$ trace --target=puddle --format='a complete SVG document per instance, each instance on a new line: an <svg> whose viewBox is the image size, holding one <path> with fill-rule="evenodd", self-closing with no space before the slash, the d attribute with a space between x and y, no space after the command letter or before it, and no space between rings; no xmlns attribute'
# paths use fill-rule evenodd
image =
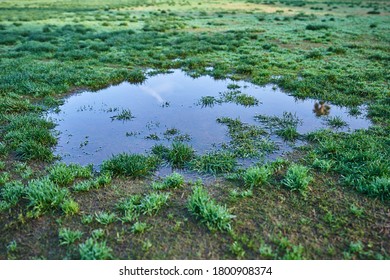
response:
<svg viewBox="0 0 390 280"><path fill-rule="evenodd" d="M66 98L64 104L55 112L49 112L48 117L53 119L59 132L59 141L54 154L61 156L63 162L98 165L115 154L123 152L132 153L144 153L156 144L170 145L175 137L188 142L200 154L218 147L222 144L230 141L227 126L219 123L215 120L222 117L239 118L243 123L262 125L254 119L254 115L282 116L284 112L291 112L303 121L297 130L301 134L327 127L325 113L330 117L339 117L349 125L339 129L344 131L369 127L370 121L364 118L365 110L360 107L361 116L352 116L347 113L349 109L329 104L324 104L312 99L297 100L272 85L262 87L246 82L234 82L230 80L215 80L208 76L193 79L180 70L176 70L171 73L152 76L142 85L135 85L125 82L99 91L78 93ZM209 107L203 107L197 104L202 96L212 96L220 99L220 93L229 91L228 84L237 84L241 92L256 98L260 103L249 107L226 102ZM291 146L275 136L271 136L272 140L276 141L279 147L278 154L291 150Z"/></svg>

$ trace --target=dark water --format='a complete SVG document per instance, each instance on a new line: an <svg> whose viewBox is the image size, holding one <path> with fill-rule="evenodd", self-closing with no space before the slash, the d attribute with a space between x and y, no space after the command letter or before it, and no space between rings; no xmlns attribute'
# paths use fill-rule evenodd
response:
<svg viewBox="0 0 390 280"><path fill-rule="evenodd" d="M284 111L294 113L304 122L298 128L298 132L304 133L327 127L324 116L317 116L313 110L316 105L317 113L321 113L321 107L317 101L308 99L300 101L276 88L271 85L262 87L245 82L235 82L228 80L216 80L207 76L193 79L178 69L169 74L161 74L149 77L143 85L134 85L126 82L95 92L84 92L75 94L65 99L65 103L59 108L60 112L49 112L48 117L53 119L57 125L56 129L59 133L59 141L54 153L60 155L63 162L86 164L92 163L98 165L104 160L114 155L122 152L135 153L144 153L156 144L170 144L174 136L191 137L190 143L199 154L212 149L224 142L228 142L227 127L216 122L217 118L222 117L239 118L242 122L260 125L253 118L256 114L282 116ZM213 96L218 97L220 92L226 92L228 85L233 83L239 85L241 92L256 97L260 102L258 106L246 107L232 103L225 103L211 107L203 107L196 104L202 96ZM362 115L356 117L348 115L348 109L328 104L330 108L328 112L328 117L340 116L349 125L343 130L351 130L368 127L370 123L364 116L364 109L361 109ZM129 120L119 120L115 117L123 110L130 110L133 118ZM292 148L276 137L270 137L278 142L279 154ZM179 130L179 134L169 135L169 128ZM156 135L160 140L145 139L147 137L156 139Z"/></svg>

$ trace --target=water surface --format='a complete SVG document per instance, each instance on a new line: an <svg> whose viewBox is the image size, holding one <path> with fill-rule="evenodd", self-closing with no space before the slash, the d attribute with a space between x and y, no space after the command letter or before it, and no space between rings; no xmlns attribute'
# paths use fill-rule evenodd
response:
<svg viewBox="0 0 390 280"><path fill-rule="evenodd" d="M305 133L326 127L325 117L339 116L349 125L341 130L351 130L368 127L371 123L365 118L364 113L359 116L349 116L347 108L328 104L327 112L316 99L297 100L272 85L262 87L243 81L238 82L229 80L215 80L208 76L193 79L180 70L176 70L168 74L159 74L148 78L146 82L141 85L136 85L126 82L94 92L88 91L82 92L69 96L56 112L51 112L47 115L57 124L56 129L59 133L59 141L55 151L65 163L94 164L99 165L102 161L122 152L135 153L144 153L156 144L164 144L168 145L173 141L175 136L185 140L190 137L189 143L199 153L213 149L230 140L225 125L217 123L216 119L222 117L239 118L242 122L259 125L253 118L258 114L273 116L282 116L284 111L294 113L304 122L298 129L298 133ZM237 84L241 92L253 96L260 101L258 105L250 107L246 107L232 103L225 103L211 107L203 107L197 104L202 96L214 96L218 98L221 92L227 92L229 84ZM278 154L291 150L291 145L285 143L276 136L271 136L280 148ZM134 118L127 120L119 120L118 115L124 110L129 110ZM329 116L321 115L325 113Z"/></svg>

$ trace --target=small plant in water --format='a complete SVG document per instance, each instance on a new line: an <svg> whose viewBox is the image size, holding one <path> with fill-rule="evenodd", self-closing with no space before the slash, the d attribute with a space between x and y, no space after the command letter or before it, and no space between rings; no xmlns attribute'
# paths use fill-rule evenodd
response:
<svg viewBox="0 0 390 280"><path fill-rule="evenodd" d="M111 117L111 119L116 120L120 120L125 121L130 120L134 118L135 118L129 109L122 109L122 111L118 114L114 116Z"/></svg>
<svg viewBox="0 0 390 280"><path fill-rule="evenodd" d="M329 117L326 119L326 123L330 126L334 128L339 128L347 126L347 122L344 121L341 117L337 116L333 117Z"/></svg>

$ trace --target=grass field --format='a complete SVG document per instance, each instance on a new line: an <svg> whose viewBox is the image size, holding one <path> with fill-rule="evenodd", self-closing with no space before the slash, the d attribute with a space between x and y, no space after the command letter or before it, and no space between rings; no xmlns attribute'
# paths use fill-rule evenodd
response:
<svg viewBox="0 0 390 280"><path fill-rule="evenodd" d="M390 120L390 5L388 1L354 0L279 0L211 0L148 0L76 1L22 0L0 1L0 259L389 259L390 253ZM170 146L156 146L147 154L119 154L105 160L98 173L92 166L60 163L53 153L57 140L54 122L45 118L46 111L60 107L63 98L76 91L101 89L125 81L136 84L146 81L145 71L150 69L162 74L171 69L181 69L193 77L208 75L216 79L244 80L259 85L274 84L299 99L312 98L331 104L347 106L351 115L358 115L363 104L373 125L367 129L346 133L327 128L299 136L294 122L275 120L277 134L287 140L304 139L306 144L283 157L266 163L260 161L245 169L236 163L238 157L271 148L252 139L263 131L228 118L219 120L230 132L232 150L197 154L189 143L175 142ZM178 171L158 179L153 173L163 165L215 176L213 180L187 180ZM255 105L257 101L242 95L241 104ZM345 125L338 119L329 119L329 125L336 128ZM207 107L217 100L205 97L201 101ZM123 112L122 120L131 119L131 112Z"/></svg>

